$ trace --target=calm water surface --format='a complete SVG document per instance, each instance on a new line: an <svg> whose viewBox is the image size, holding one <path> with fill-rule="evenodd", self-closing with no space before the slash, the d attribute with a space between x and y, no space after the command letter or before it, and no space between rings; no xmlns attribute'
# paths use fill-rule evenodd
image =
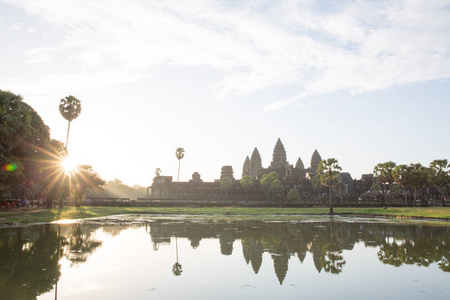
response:
<svg viewBox="0 0 450 300"><path fill-rule="evenodd" d="M353 221L343 218L308 218L292 221L221 221L187 218L168 219L139 216L101 222L97 221L60 225L52 224L0 230L0 299L255 299L297 299L301 298L320 299L450 299L450 225L430 226L423 223L405 223L380 221Z"/></svg>

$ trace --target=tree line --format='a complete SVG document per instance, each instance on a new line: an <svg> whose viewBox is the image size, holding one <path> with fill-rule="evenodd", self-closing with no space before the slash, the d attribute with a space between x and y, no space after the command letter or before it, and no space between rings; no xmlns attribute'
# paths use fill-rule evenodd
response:
<svg viewBox="0 0 450 300"><path fill-rule="evenodd" d="M419 163L412 163L408 165L404 164L396 165L396 163L391 161L377 164L374 168L373 172L374 176L384 187L384 194L388 201L392 203L393 188L394 184L401 188L405 196L405 203L407 207L409 205L408 196L412 190L413 198L413 206L417 206L418 198L426 187L427 191L431 188L435 188L440 195L442 205L445 206L446 196L450 190L450 166L447 159L437 159L432 161L428 168Z"/></svg>

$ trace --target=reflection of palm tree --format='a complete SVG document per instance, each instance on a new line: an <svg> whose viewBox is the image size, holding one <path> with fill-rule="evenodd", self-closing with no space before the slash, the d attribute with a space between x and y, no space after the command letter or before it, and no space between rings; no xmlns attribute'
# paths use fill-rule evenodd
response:
<svg viewBox="0 0 450 300"><path fill-rule="evenodd" d="M176 263L173 265L172 270L173 274L176 276L180 276L183 271L182 269L182 265L178 262L178 248L177 237L175 237L176 241Z"/></svg>
<svg viewBox="0 0 450 300"><path fill-rule="evenodd" d="M343 266L346 262L343 257L341 248L337 242L333 240L333 222L330 222L330 243L323 246L323 254L321 258L321 263L325 272L334 274L338 274L342 272Z"/></svg>
<svg viewBox="0 0 450 300"><path fill-rule="evenodd" d="M342 255L342 251L337 243L332 243L334 244L329 244L324 247L324 253L322 259L322 265L325 272L328 272L334 274L338 274L342 272L343 265L345 265L346 261L344 260Z"/></svg>

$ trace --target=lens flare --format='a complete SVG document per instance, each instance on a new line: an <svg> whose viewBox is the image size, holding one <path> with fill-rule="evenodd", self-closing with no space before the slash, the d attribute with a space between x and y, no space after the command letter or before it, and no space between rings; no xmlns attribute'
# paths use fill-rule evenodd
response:
<svg viewBox="0 0 450 300"><path fill-rule="evenodd" d="M67 157L62 161L62 165L63 167L65 172L68 173L69 173L75 170L77 166L77 162L73 159L71 157Z"/></svg>
<svg viewBox="0 0 450 300"><path fill-rule="evenodd" d="M17 165L13 163L9 163L11 164L7 164L2 167L3 171L10 172L12 172L16 170L17 169Z"/></svg>

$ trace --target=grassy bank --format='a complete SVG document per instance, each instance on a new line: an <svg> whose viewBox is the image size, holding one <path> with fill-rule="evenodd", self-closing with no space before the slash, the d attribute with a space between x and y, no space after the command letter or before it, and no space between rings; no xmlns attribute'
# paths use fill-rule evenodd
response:
<svg viewBox="0 0 450 300"><path fill-rule="evenodd" d="M229 207L206 208L192 207L161 207L157 208L143 207L83 207L79 208L71 207L63 207L65 208L41 209L25 208L0 211L0 224L28 224L63 220L93 218L124 214L178 214L214 216L232 215L245 216L251 216L260 219L276 216L311 215L325 215L329 212L327 208L251 208ZM387 216L403 218L419 218L442 219L450 220L450 208L423 208L418 208L335 208L335 213L338 214L366 216Z"/></svg>

